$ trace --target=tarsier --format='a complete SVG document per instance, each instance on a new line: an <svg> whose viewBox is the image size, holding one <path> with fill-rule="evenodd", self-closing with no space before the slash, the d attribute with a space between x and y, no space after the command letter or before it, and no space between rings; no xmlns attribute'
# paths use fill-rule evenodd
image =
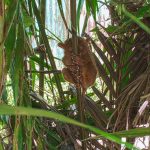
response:
<svg viewBox="0 0 150 150"><path fill-rule="evenodd" d="M76 55L73 50L72 38L68 39L63 43L59 43L58 46L64 49L64 56L62 60L65 66L65 68L63 68L62 72L64 76L65 80L73 84L78 88L82 88L82 93L83 91L84 95L88 87L92 86L94 83L96 78L97 72L95 65L91 57L92 54L89 43L89 40L79 37L78 38L78 49L77 47L78 54Z"/></svg>

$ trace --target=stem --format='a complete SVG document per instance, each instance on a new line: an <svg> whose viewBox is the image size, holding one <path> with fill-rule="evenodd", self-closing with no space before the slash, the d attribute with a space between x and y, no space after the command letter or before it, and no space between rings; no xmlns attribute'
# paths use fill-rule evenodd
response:
<svg viewBox="0 0 150 150"><path fill-rule="evenodd" d="M40 3L40 11L42 22L45 29L45 12L46 8L45 10L46 6L45 8L46 4L46 1L44 0L41 2ZM41 73L39 75L39 88L40 86L39 91L39 93L43 98L44 94L44 75L45 74ZM44 53L40 53L40 66L39 71L44 71ZM44 43L43 42L41 34L40 35L40 45Z"/></svg>
<svg viewBox="0 0 150 150"><path fill-rule="evenodd" d="M5 65L4 61L5 63L4 56L4 1L2 0L0 2L0 100L1 98L3 88L4 80L4 66L5 68L4 63Z"/></svg>
<svg viewBox="0 0 150 150"><path fill-rule="evenodd" d="M70 0L70 6L71 18L71 22L72 38L72 44L73 50L76 55L78 54L78 48L77 50L78 44L78 39L76 29L77 29L76 25L77 27L76 22L76 0ZM77 89L77 93L78 109L78 114L81 122L83 123L85 122L84 113L84 97L81 91L81 87L80 90L78 87ZM82 127L81 130L81 139L83 139L81 140L85 139L85 131ZM86 143L84 140L84 142L82 141L82 148L84 150L86 150Z"/></svg>

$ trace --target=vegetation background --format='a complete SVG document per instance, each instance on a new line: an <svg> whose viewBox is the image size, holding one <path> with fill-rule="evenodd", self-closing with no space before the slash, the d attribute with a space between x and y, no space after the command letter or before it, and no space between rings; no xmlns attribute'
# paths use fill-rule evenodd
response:
<svg viewBox="0 0 150 150"><path fill-rule="evenodd" d="M76 1L58 0L23 0L0 0L0 103L0 149L12 150L54 150L58 149L63 150L98 149L103 150L138 149L150 149L150 103L150 69L149 65L150 61L150 0L106 0L102 1L96 0L80 0ZM79 36L84 36L90 39L98 71L98 75L95 83L92 87L88 89L84 102L84 109L78 109L78 101L76 88L64 80L60 70L63 66L61 61L62 51L56 46L58 42L63 41L67 38L72 20L70 18L70 3L76 2L77 8L76 14L77 32ZM85 120L82 123L79 115L83 112ZM106 14L106 9L109 15L106 21L102 14Z"/></svg>

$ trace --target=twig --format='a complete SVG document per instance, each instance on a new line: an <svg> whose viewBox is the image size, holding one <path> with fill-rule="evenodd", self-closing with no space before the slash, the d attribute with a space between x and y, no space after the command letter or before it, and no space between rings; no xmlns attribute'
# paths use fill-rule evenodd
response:
<svg viewBox="0 0 150 150"><path fill-rule="evenodd" d="M24 72L29 73L39 73L48 74L52 73L56 74L60 74L62 72L60 70L56 70L44 71L31 70L27 70Z"/></svg>

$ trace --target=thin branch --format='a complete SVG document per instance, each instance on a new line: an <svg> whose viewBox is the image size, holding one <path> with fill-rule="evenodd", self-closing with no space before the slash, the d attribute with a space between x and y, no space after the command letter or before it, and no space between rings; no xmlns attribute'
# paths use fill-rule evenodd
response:
<svg viewBox="0 0 150 150"><path fill-rule="evenodd" d="M51 73L56 74L60 74L61 72L61 70L55 70L47 71L43 71L31 70L27 70L24 72L31 73L37 73L50 74Z"/></svg>

